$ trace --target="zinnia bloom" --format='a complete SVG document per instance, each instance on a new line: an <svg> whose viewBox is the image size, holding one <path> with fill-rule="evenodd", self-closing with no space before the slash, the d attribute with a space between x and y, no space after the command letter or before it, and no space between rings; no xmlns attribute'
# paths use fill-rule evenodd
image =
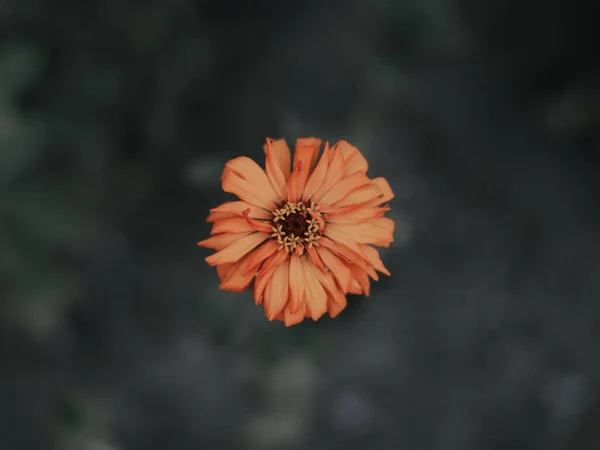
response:
<svg viewBox="0 0 600 450"><path fill-rule="evenodd" d="M330 148L326 141L321 154L322 140L315 138L297 139L292 166L290 150L285 140L267 139L264 149L266 156L266 171L248 157L238 157L227 162L221 178L223 191L237 195L240 200L227 202L212 210L206 222L213 223L211 237L197 244L217 251L205 259L210 266L216 266L222 291L244 292L254 281L253 290L256 303L262 304L268 320L281 320L289 327L309 317L316 321L326 312L334 318L347 306L346 294L370 294L370 278L378 280L377 271L390 276L374 246L388 247L393 240L394 222L383 215L391 208L382 205L393 198L392 190L384 178L370 179L367 175L368 163L358 149L345 141L340 141Z"/></svg>

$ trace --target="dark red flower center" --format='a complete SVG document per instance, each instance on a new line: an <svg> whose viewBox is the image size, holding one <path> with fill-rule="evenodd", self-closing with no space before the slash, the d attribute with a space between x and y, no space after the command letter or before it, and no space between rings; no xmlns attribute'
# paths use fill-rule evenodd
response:
<svg viewBox="0 0 600 450"><path fill-rule="evenodd" d="M298 237L304 238L305 234L304 233L308 232L308 226L306 214L303 211L298 213L293 213L286 217L281 223L282 227L282 230L288 237L291 233Z"/></svg>

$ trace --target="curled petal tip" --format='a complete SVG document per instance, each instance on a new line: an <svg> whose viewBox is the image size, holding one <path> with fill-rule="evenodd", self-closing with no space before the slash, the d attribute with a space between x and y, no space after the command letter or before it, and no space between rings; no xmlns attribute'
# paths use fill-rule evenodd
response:
<svg viewBox="0 0 600 450"><path fill-rule="evenodd" d="M207 240L208 242L210 238L208 239L197 242L197 245L201 247L207 248Z"/></svg>
<svg viewBox="0 0 600 450"><path fill-rule="evenodd" d="M270 223L253 219L249 215L252 209L248 208L242 211L242 215L253 230L269 233L272 231L272 226Z"/></svg>
<svg viewBox="0 0 600 450"><path fill-rule="evenodd" d="M221 283L218 287L220 290L232 292L237 293L241 293L245 291L245 288L231 287L226 286L224 283Z"/></svg>
<svg viewBox="0 0 600 450"><path fill-rule="evenodd" d="M255 277L257 276L257 272L254 270L257 268L253 267L249 267L243 271L241 275L243 276L241 277L246 277L248 276Z"/></svg>

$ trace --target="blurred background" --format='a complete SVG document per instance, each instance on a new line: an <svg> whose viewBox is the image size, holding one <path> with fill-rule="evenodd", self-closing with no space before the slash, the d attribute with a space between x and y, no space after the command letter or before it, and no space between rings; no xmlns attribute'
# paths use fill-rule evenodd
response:
<svg viewBox="0 0 600 450"><path fill-rule="evenodd" d="M303 2L262 1L126 0L0 0L0 450L195 450L199 449L284 450L505 450L600 450L600 176L600 34L592 0L310 0ZM231 198L220 190L220 174L225 160L244 154L261 161L264 137L318 136L329 140L348 139L369 158L371 177L386 176L396 194L390 215L397 223L396 242L381 254L392 275L373 285L371 298L353 297L342 316L289 328L268 321L249 295L220 292L216 272L203 261L210 252L195 245L208 234L207 210Z"/></svg>

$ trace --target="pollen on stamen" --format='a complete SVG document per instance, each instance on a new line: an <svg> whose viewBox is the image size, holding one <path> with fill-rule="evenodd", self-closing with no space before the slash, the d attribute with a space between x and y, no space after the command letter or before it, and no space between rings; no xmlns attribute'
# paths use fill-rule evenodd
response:
<svg viewBox="0 0 600 450"><path fill-rule="evenodd" d="M317 241L322 237L319 224L322 219L321 215L318 211L319 207L311 200L309 206L305 203L301 201L297 202L287 202L272 212L273 217L271 238L276 239L279 244L278 250L286 250L290 254L297 249L302 253L305 246L309 248L319 245Z"/></svg>

